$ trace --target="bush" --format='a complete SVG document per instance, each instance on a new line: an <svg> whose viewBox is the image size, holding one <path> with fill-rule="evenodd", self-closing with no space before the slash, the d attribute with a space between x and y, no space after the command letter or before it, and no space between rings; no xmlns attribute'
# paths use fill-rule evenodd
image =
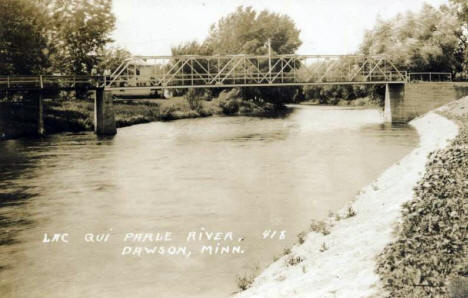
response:
<svg viewBox="0 0 468 298"><path fill-rule="evenodd" d="M310 230L325 235L331 234L330 233L329 229L327 225L324 221L319 221L313 220L310 226Z"/></svg>
<svg viewBox="0 0 468 298"><path fill-rule="evenodd" d="M191 110L197 111L200 109L201 109L202 104L201 101L202 91L199 91L202 89L189 89L187 93L185 94L185 98L187 101L189 105Z"/></svg>
<svg viewBox="0 0 468 298"><path fill-rule="evenodd" d="M467 265L468 245L466 238L468 215L467 205L468 191L468 125L468 118L464 117L459 135L443 150L431 153L426 166L426 172L415 188L415 198L403 205L403 220L398 229L396 241L389 244L379 256L377 269L386 289L392 297L446 297L449 293L449 284L455 296L459 293L466 292L466 286L461 286L459 280L466 281L468 274Z"/></svg>
<svg viewBox="0 0 468 298"><path fill-rule="evenodd" d="M242 276L238 275L236 277L236 282L239 289L243 291L249 289L252 284L254 281L256 276L257 276L260 269L258 266L253 267L255 268L250 269L251 272L246 274Z"/></svg>
<svg viewBox="0 0 468 298"><path fill-rule="evenodd" d="M294 266L304 261L304 259L303 258L299 256L295 257L293 256L289 256L286 260L286 264L291 265L289 266Z"/></svg>
<svg viewBox="0 0 468 298"><path fill-rule="evenodd" d="M229 115L236 114L239 110L241 100L239 97L239 90L237 89L232 89L229 91L224 90L220 93L218 97L218 104L224 114Z"/></svg>

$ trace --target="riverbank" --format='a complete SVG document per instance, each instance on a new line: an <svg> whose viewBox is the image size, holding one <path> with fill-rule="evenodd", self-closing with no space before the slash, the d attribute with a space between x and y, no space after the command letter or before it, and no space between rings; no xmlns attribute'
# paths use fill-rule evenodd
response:
<svg viewBox="0 0 468 298"><path fill-rule="evenodd" d="M344 106L354 107L377 108L381 108L381 103L379 100L373 99L369 97L360 97L362 98L358 98L351 100L338 99L330 100L325 103L321 103L320 99L312 99L301 102L301 104L312 105L321 105Z"/></svg>
<svg viewBox="0 0 468 298"><path fill-rule="evenodd" d="M332 216L325 222L311 224L310 230L299 236L299 244L295 246L284 256L272 264L250 284L244 283L247 290L238 294L236 297L362 297L385 296L383 285L380 281L381 276L376 273L377 264L376 258L394 238L394 230L398 222L402 220L401 205L412 200L414 188L422 178L429 153L447 147L450 140L457 136L459 127L453 122L433 111L409 123L416 128L420 136L420 145L399 162L388 169L374 182L363 189L352 204L343 208L341 212Z"/></svg>
<svg viewBox="0 0 468 298"><path fill-rule="evenodd" d="M156 121L167 121L181 119L205 117L216 115L221 116L244 116L273 117L282 116L288 113L289 109L283 105L276 105L260 100L241 100L238 90L234 90L221 92L217 98L208 98L180 96L169 99L114 99L113 107L117 128ZM92 99L82 100L73 98L47 99L43 100L44 110L44 124L46 133L89 131L94 130L94 103ZM35 134L36 121L35 116L36 112L34 105L18 102L3 102L0 117L0 140L26 136Z"/></svg>

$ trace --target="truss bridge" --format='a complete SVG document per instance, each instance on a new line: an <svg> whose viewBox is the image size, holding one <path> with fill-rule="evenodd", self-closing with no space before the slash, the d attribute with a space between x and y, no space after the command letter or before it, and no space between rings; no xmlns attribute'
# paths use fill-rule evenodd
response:
<svg viewBox="0 0 468 298"><path fill-rule="evenodd" d="M245 87L278 86L315 85L322 84L370 84L403 83L407 81L407 72L398 70L387 56L339 55L276 55L272 56L264 55L226 55L208 56L186 55L184 56L136 56L126 60L105 79L104 85L106 89L138 89L145 88L154 89L187 88Z"/></svg>

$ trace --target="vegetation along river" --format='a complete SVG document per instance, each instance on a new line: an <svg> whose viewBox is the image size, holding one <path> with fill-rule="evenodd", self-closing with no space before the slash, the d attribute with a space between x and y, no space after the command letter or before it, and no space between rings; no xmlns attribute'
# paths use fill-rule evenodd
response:
<svg viewBox="0 0 468 298"><path fill-rule="evenodd" d="M297 234L308 227L312 219L324 219L329 212L338 210L353 198L360 188L371 182L385 169L411 151L418 143L418 134L408 125L383 125L381 112L374 110L297 105L287 117L278 119L246 117L215 117L151 123L122 128L114 138L99 138L92 133L51 135L40 139L19 139L0 142L0 293L6 297L225 297L237 290L236 275L250 274L255 266L263 268L285 249L297 242ZM187 246L192 255L148 254L135 255L124 248L133 249L138 246ZM186 240L189 232L201 232L202 228L214 232L233 232L234 240ZM172 241L123 241L128 233L145 233L170 232ZM201 254L200 246L219 245L241 246L243 252L218 255ZM86 233L109 233L108 242L85 242ZM286 231L286 239L262 239L264 230ZM68 233L63 242L43 243L45 234Z"/></svg>

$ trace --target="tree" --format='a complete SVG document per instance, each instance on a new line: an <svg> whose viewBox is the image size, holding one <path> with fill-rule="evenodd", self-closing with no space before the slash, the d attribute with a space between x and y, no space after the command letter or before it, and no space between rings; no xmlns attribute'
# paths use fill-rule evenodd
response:
<svg viewBox="0 0 468 298"><path fill-rule="evenodd" d="M46 24L45 13L42 7L29 0L0 0L0 74L17 74L28 75L40 73L45 68L49 65L47 57L49 50L45 33L47 27Z"/></svg>
<svg viewBox="0 0 468 298"><path fill-rule="evenodd" d="M459 77L467 79L468 77L468 3L464 0L450 0L450 5L453 10L457 16L460 22L462 27L459 36L459 56L462 60L462 64L461 69L457 75Z"/></svg>
<svg viewBox="0 0 468 298"><path fill-rule="evenodd" d="M415 72L421 71L423 72L432 71L451 72L455 73L461 70L461 60L459 48L460 37L462 29L461 24L455 13L444 6L438 9L426 4L420 12L401 14L392 19L385 21L379 20L374 28L366 33L361 46L361 53L368 55L384 54L391 55L398 68Z"/></svg>
<svg viewBox="0 0 468 298"><path fill-rule="evenodd" d="M97 67L98 71L98 75L103 75L104 71L107 69L112 71L116 69L126 60L131 58L131 54L128 50L117 47L110 47L99 50L97 56L98 60Z"/></svg>
<svg viewBox="0 0 468 298"><path fill-rule="evenodd" d="M299 38L300 31L296 27L292 19L286 15L271 12L264 10L258 13L251 7L245 7L239 6L236 11L220 19L217 23L212 25L208 37L203 43L213 50L213 54L266 54L268 50L265 45L270 38L272 54L291 54L295 52L302 43Z"/></svg>
<svg viewBox="0 0 468 298"><path fill-rule="evenodd" d="M264 10L258 13L251 7L244 7L240 6L232 13L222 18L216 23L212 25L208 36L203 43L191 42L172 49L173 55L206 55L243 54L264 55L268 53L268 49L265 44L269 39L271 42L271 49L272 55L279 54L293 54L301 44L299 37L300 32L296 27L292 19L286 15L271 12ZM298 93L298 87L285 87L281 88L251 88L238 93L245 98L252 96L261 98L279 105L283 102L292 100L294 96ZM259 67L264 71L268 71L268 63L262 63Z"/></svg>
<svg viewBox="0 0 468 298"><path fill-rule="evenodd" d="M111 41L110 34L114 28L115 22L115 18L111 10L112 0L46 0L50 12L49 17L53 20L51 29L49 33L51 38L56 43L56 50L54 54L51 58L54 69L66 74L89 74L94 66L98 63L97 54Z"/></svg>

